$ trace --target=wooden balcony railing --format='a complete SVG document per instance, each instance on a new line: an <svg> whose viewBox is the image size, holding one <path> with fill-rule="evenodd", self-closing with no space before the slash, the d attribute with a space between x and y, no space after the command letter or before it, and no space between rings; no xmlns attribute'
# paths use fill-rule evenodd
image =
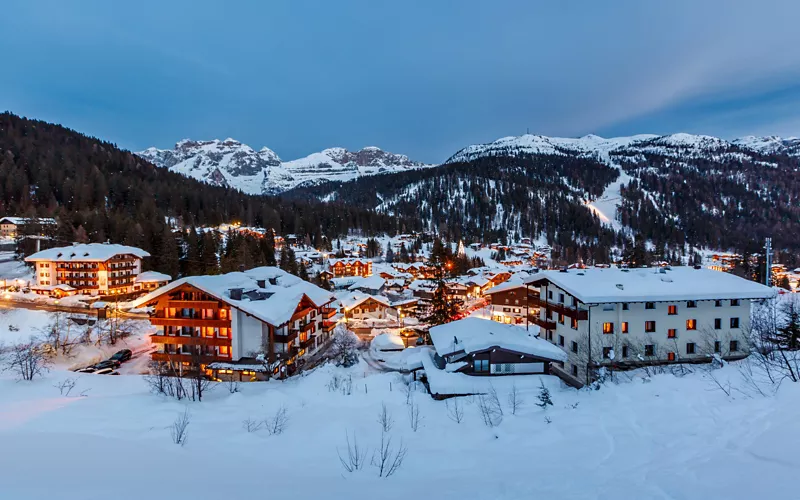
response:
<svg viewBox="0 0 800 500"><path fill-rule="evenodd" d="M193 309L211 309L215 310L219 309L219 302L215 300L169 300L167 304L168 307L182 309L186 308Z"/></svg>
<svg viewBox="0 0 800 500"><path fill-rule="evenodd" d="M323 307L321 310L322 317L325 319L329 319L333 317L336 313L336 309L335 308Z"/></svg>
<svg viewBox="0 0 800 500"><path fill-rule="evenodd" d="M187 318L167 318L151 317L150 320L151 324L155 326L180 326L203 327L231 328L231 320L213 319Z"/></svg>
<svg viewBox="0 0 800 500"><path fill-rule="evenodd" d="M181 362L193 362L198 361L203 364L206 364L217 361L229 361L230 357L213 356L205 355L198 356L187 354L178 354L160 353L156 352L151 354L151 359L155 361L167 361L176 363Z"/></svg>
<svg viewBox="0 0 800 500"><path fill-rule="evenodd" d="M532 301L531 305L535 305L545 309L550 310L568 317L577 319L578 320L588 320L588 311L565 306L564 304L549 302L539 299Z"/></svg>
<svg viewBox="0 0 800 500"><path fill-rule="evenodd" d="M306 332L310 330L312 330L316 323L313 321L311 321L301 326L300 329L301 332Z"/></svg>
<svg viewBox="0 0 800 500"><path fill-rule="evenodd" d="M183 336L163 335L153 334L150 337L152 343L179 345L195 345L218 346L231 346L231 338L213 337L197 337Z"/></svg>
<svg viewBox="0 0 800 500"><path fill-rule="evenodd" d="M294 321L302 318L309 314L312 310L312 308L308 307L294 313L290 321Z"/></svg>
<svg viewBox="0 0 800 500"><path fill-rule="evenodd" d="M322 324L322 330L326 332L328 332L332 331L335 327L337 323L338 322L332 321L323 321Z"/></svg>
<svg viewBox="0 0 800 500"><path fill-rule="evenodd" d="M536 316L529 317L530 322L539 326L547 330L552 330L556 329L556 323L553 321L542 319Z"/></svg>
<svg viewBox="0 0 800 500"><path fill-rule="evenodd" d="M314 344L314 337L316 336L310 335L309 336L306 341L301 341L300 346L301 348L306 349L313 346Z"/></svg>

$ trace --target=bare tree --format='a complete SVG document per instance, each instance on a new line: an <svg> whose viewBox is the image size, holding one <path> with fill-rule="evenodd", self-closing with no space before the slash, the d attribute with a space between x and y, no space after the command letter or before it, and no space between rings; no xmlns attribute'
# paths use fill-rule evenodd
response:
<svg viewBox="0 0 800 500"><path fill-rule="evenodd" d="M392 428L394 424L394 420L385 403L382 402L381 410L378 415L377 421L381 426L383 432L389 432Z"/></svg>
<svg viewBox="0 0 800 500"><path fill-rule="evenodd" d="M412 399L408 407L408 411L409 421L412 431L416 432L422 419L420 412L419 405Z"/></svg>
<svg viewBox="0 0 800 500"><path fill-rule="evenodd" d="M400 469L407 453L407 449L404 445L402 439L396 451L392 446L392 439L388 436L386 432L381 432L381 438L380 445L373 455L371 463L378 471L378 477L389 477Z"/></svg>
<svg viewBox="0 0 800 500"><path fill-rule="evenodd" d="M496 392L492 386L490 390L487 394L480 394L477 400L479 413L484 423L487 427L496 427L502 422L503 416L503 410Z"/></svg>
<svg viewBox="0 0 800 500"><path fill-rule="evenodd" d="M463 405L460 400L460 398L453 398L446 400L445 405L446 403L447 414L450 419L459 424L461 423L464 417L464 410Z"/></svg>
<svg viewBox="0 0 800 500"><path fill-rule="evenodd" d="M69 398L69 394L76 385L76 380L73 378L68 378L57 384L53 386L59 390L61 395Z"/></svg>
<svg viewBox="0 0 800 500"><path fill-rule="evenodd" d="M171 436L174 443L180 446L184 446L188 438L188 426L190 422L190 414L188 406L181 415L180 413L173 423L171 429Z"/></svg>
<svg viewBox="0 0 800 500"><path fill-rule="evenodd" d="M239 381L235 379L232 376L228 378L226 382L226 386L231 394L239 392Z"/></svg>
<svg viewBox="0 0 800 500"><path fill-rule="evenodd" d="M49 371L50 360L42 343L33 337L30 337L28 342L18 343L6 349L6 369L11 371L16 374L19 379L29 381L45 372Z"/></svg>
<svg viewBox="0 0 800 500"><path fill-rule="evenodd" d="M366 461L367 450L361 448L358 443L357 437L354 433L352 442L349 435L346 431L347 456L343 457L339 449L337 447L337 453L343 467L347 472L351 472L362 469Z"/></svg>
<svg viewBox="0 0 800 500"><path fill-rule="evenodd" d="M523 406L524 402L522 398L516 385L514 383L508 396L508 404L510 411L512 415L516 415L517 411Z"/></svg>
<svg viewBox="0 0 800 500"><path fill-rule="evenodd" d="M288 424L289 420L287 408L281 405L272 417L265 419L264 424L267 431L270 435L278 435L284 432Z"/></svg>
<svg viewBox="0 0 800 500"><path fill-rule="evenodd" d="M254 420L249 417L243 421L243 427L248 433L255 432L261 428L262 423Z"/></svg>

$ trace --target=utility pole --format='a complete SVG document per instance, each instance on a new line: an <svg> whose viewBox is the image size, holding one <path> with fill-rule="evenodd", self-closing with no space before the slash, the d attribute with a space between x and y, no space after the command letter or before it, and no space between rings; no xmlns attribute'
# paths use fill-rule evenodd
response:
<svg viewBox="0 0 800 500"><path fill-rule="evenodd" d="M765 260L766 264L765 279L765 286L771 286L771 278L772 256L772 246L771 239L769 236L765 241Z"/></svg>

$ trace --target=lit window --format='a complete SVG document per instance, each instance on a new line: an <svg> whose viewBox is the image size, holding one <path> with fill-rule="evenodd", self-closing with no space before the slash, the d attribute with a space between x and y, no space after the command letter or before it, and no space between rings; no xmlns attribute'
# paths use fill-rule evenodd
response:
<svg viewBox="0 0 800 500"><path fill-rule="evenodd" d="M578 320L575 318L571 318L571 328L577 330L578 328Z"/></svg>
<svg viewBox="0 0 800 500"><path fill-rule="evenodd" d="M219 351L220 355L229 355L229 349L231 349L227 346L219 346Z"/></svg>
<svg viewBox="0 0 800 500"><path fill-rule="evenodd" d="M673 352L669 352L667 357L668 361L674 361L675 359L675 353Z"/></svg>
<svg viewBox="0 0 800 500"><path fill-rule="evenodd" d="M645 324L645 332L651 333L656 331L656 322L654 321L646 321Z"/></svg>
<svg viewBox="0 0 800 500"><path fill-rule="evenodd" d="M668 329L668 338L676 338L677 334L676 329Z"/></svg>
<svg viewBox="0 0 800 500"><path fill-rule="evenodd" d="M689 330L696 330L697 323L696 319L689 319L687 320L686 321L686 329Z"/></svg>
<svg viewBox="0 0 800 500"><path fill-rule="evenodd" d="M675 305L669 305L668 308L668 315L676 315L677 313L677 306Z"/></svg>
<svg viewBox="0 0 800 500"><path fill-rule="evenodd" d="M627 334L629 330L628 326L628 322L622 322L621 327L621 331L623 334Z"/></svg>
<svg viewBox="0 0 800 500"><path fill-rule="evenodd" d="M614 332L614 324L611 322L604 322L603 325L603 333L606 334L613 334Z"/></svg>

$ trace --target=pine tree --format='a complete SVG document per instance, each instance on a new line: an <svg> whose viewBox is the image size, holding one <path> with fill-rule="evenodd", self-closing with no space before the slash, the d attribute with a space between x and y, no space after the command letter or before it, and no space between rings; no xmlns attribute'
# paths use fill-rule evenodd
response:
<svg viewBox="0 0 800 500"><path fill-rule="evenodd" d="M394 262L394 252L392 248L391 242L389 242L388 244L387 242L387 247L385 257L386 262L390 264Z"/></svg>
<svg viewBox="0 0 800 500"><path fill-rule="evenodd" d="M298 277L303 280L308 282L310 279L305 265L300 264L299 267Z"/></svg>
<svg viewBox="0 0 800 500"><path fill-rule="evenodd" d="M537 397L539 401L536 405L544 409L548 406L553 406L553 402L549 391L540 380L540 391Z"/></svg>
<svg viewBox="0 0 800 500"><path fill-rule="evenodd" d="M775 343L784 348L791 350L795 350L800 349L800 306L797 300L791 299L782 306L782 311L785 318L786 322L783 326L777 329Z"/></svg>
<svg viewBox="0 0 800 500"><path fill-rule="evenodd" d="M460 311L460 301L447 297L447 287L443 277L443 271L440 266L437 270L437 276L438 280L437 287L431 299L431 313L423 320L433 326L435 326L453 321Z"/></svg>

